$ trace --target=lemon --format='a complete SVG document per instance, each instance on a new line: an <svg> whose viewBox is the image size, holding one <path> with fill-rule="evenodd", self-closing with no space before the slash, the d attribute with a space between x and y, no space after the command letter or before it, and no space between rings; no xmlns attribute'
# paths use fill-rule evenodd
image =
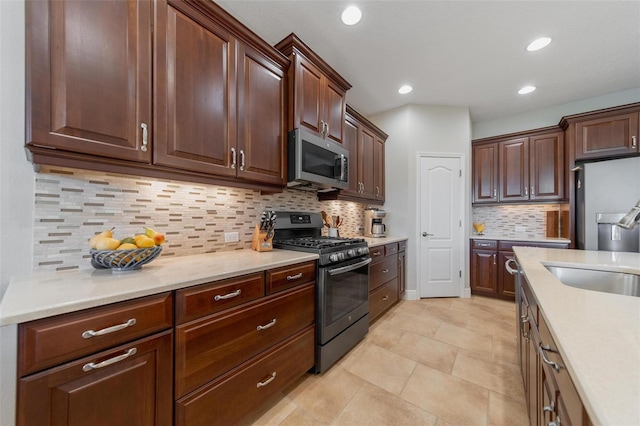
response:
<svg viewBox="0 0 640 426"><path fill-rule="evenodd" d="M123 243L125 244L121 244L115 249L118 250L127 250L136 249L138 248L135 244L131 243Z"/></svg>

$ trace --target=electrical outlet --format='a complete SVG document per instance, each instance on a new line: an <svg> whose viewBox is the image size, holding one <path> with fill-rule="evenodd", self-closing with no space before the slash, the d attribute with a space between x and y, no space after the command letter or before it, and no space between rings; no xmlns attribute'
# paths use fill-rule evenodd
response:
<svg viewBox="0 0 640 426"><path fill-rule="evenodd" d="M240 241L239 240L239 233L237 232L229 232L224 234L225 239L225 243L236 242Z"/></svg>
<svg viewBox="0 0 640 426"><path fill-rule="evenodd" d="M524 226L515 226L515 232L526 232L526 227Z"/></svg>

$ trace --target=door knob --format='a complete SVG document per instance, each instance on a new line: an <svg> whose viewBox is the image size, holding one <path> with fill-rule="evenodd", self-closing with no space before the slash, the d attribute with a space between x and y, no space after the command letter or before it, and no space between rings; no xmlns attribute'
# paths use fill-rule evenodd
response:
<svg viewBox="0 0 640 426"><path fill-rule="evenodd" d="M428 236L432 236L435 234L427 233L428 232L423 232L422 235L424 237Z"/></svg>

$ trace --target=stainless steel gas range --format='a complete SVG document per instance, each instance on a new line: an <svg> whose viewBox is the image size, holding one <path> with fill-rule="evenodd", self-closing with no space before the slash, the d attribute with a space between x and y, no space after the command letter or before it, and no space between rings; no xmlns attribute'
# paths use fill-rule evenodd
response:
<svg viewBox="0 0 640 426"><path fill-rule="evenodd" d="M367 243L363 239L326 237L321 236L323 223L321 215L316 213L278 211L276 214L275 235L273 244L275 248L318 253L320 257L318 263L316 285L316 359L315 372L320 373L325 371L361 340L368 333L369 313L369 264L371 260Z"/></svg>

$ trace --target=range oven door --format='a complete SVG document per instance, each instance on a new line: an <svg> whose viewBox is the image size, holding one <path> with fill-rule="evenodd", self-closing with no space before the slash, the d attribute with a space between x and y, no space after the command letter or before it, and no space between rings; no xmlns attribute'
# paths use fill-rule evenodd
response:
<svg viewBox="0 0 640 426"><path fill-rule="evenodd" d="M369 269L370 257L365 257L338 264L319 268L317 321L318 327L318 343L322 345L326 343L346 329L369 312Z"/></svg>

